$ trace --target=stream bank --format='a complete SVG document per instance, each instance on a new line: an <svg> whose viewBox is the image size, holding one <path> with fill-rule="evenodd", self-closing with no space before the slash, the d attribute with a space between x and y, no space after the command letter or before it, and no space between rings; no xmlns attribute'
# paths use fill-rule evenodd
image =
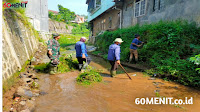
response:
<svg viewBox="0 0 200 112"><path fill-rule="evenodd" d="M95 83L89 86L83 86L76 83L76 77L81 73L76 70L71 72L58 74L54 75L44 74L38 74L40 78L39 84L40 86L40 90L45 92L46 94L36 98L36 105L35 112L46 112L44 111L52 112L56 111L63 112L69 111L70 112L133 112L131 111L139 112L150 112L148 111L157 112L166 112L170 111L181 112L198 112L200 108L200 91L175 83L166 81L160 79L152 78L143 74L142 72L134 71L136 70L126 68L128 72L133 80L129 80L127 76L122 72L119 72L115 78L111 78L109 75L109 70L110 66L108 62L101 58L97 57L91 55L92 61L90 65L95 68L103 70L102 77L103 75L103 83ZM183 99L186 97L193 97L194 101L194 105L135 105L135 98L146 98L157 97L170 97ZM75 54L74 46L69 46L70 50L65 51L65 53L70 53ZM117 70L121 71L121 69Z"/></svg>

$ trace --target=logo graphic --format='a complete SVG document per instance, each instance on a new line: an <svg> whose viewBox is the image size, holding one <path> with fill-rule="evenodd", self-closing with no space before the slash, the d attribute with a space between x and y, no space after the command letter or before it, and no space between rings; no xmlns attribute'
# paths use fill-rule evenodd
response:
<svg viewBox="0 0 200 112"><path fill-rule="evenodd" d="M28 3L28 1L23 1L20 3L4 3L3 6L5 8L21 8L19 7L23 8L27 8L26 7Z"/></svg>

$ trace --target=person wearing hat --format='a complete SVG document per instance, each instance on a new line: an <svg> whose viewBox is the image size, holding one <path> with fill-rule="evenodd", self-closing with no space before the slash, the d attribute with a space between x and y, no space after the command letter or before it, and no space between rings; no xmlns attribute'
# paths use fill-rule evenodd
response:
<svg viewBox="0 0 200 112"><path fill-rule="evenodd" d="M123 42L121 38L117 38L114 40L114 44L110 45L109 47L108 54L108 58L107 58L109 61L111 65L111 70L110 71L111 77L114 77L116 75L116 71L118 67L118 66L120 63L120 51L121 53L120 48L120 44Z"/></svg>
<svg viewBox="0 0 200 112"><path fill-rule="evenodd" d="M138 55L137 48L141 46L143 45L141 44L145 43L139 40L140 39L140 35L139 34L135 34L135 38L133 39L131 44L130 47L130 53L129 64L132 60L134 54L135 58L135 63L139 62L138 61ZM139 44L140 44L140 45L139 46Z"/></svg>
<svg viewBox="0 0 200 112"><path fill-rule="evenodd" d="M86 47L85 43L86 39L85 37L81 37L80 41L79 41L75 44L76 56L77 59L79 63L79 71L84 72L87 67L91 61L90 57L88 56ZM85 62L85 64L82 63Z"/></svg>
<svg viewBox="0 0 200 112"><path fill-rule="evenodd" d="M60 39L60 35L58 34L53 34L53 39L50 39L47 44L48 48L47 54L51 61L50 62L50 74L55 74L57 71L57 66L59 63L60 48L60 45L58 41Z"/></svg>

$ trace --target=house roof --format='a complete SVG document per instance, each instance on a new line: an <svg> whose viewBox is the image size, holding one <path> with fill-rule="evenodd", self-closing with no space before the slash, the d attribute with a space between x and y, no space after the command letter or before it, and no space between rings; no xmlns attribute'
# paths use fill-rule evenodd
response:
<svg viewBox="0 0 200 112"><path fill-rule="evenodd" d="M56 14L60 13L58 11L48 10L49 11L54 13Z"/></svg>

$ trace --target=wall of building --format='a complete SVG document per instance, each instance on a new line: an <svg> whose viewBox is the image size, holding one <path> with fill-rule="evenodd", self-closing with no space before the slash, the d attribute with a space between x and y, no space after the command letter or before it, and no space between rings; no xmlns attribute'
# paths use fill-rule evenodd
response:
<svg viewBox="0 0 200 112"><path fill-rule="evenodd" d="M113 0L101 0L101 4L100 8L93 13L88 12L88 20L89 22L96 18L98 16L105 12L107 10L115 5L115 1L114 3Z"/></svg>
<svg viewBox="0 0 200 112"><path fill-rule="evenodd" d="M34 52L37 50L38 46L38 42L35 36L34 37L33 29L29 27L27 27L27 23L24 23L21 16L14 12L15 11L5 9L3 13L2 28L2 50L3 48L2 55L2 65L3 65L2 69L3 79L7 79L8 78L13 74L22 68L22 65L29 59L30 59Z"/></svg>
<svg viewBox="0 0 200 112"><path fill-rule="evenodd" d="M26 16L30 18L30 21L36 30L42 32L49 32L48 19L48 0L28 0L28 2L26 10Z"/></svg>
<svg viewBox="0 0 200 112"><path fill-rule="evenodd" d="M123 28L127 27L132 26L138 23L141 24L148 23L157 22L161 20L176 20L180 18L191 22L193 21L200 25L200 0L164 0L164 8L160 10L155 10L154 12L153 8L154 0L146 0L146 10L145 15L135 18L134 15L134 1L136 0L125 0L125 2L123 8L123 22L122 26ZM133 5L130 5L131 4Z"/></svg>
<svg viewBox="0 0 200 112"><path fill-rule="evenodd" d="M110 10L106 12L94 20L92 21L93 25L93 36L95 36L102 31L111 30L117 30L115 29L119 28L120 18L120 11L115 9L110 9ZM111 21L108 20L111 19Z"/></svg>
<svg viewBox="0 0 200 112"><path fill-rule="evenodd" d="M123 12L122 17L122 25L123 29L125 27L133 26L133 25L137 23L135 23L136 21L135 20L137 19L134 19L134 0L124 0L123 10L122 8Z"/></svg>

